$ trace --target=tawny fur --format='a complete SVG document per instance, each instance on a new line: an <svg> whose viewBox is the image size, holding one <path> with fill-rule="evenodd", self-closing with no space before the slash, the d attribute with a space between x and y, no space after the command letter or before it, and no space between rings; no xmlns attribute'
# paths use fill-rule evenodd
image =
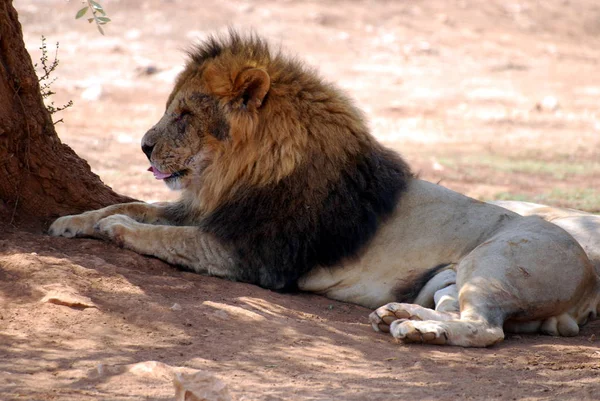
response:
<svg viewBox="0 0 600 401"><path fill-rule="evenodd" d="M600 224L599 217L573 211L560 211L563 220L554 225L537 217L523 217L500 207L479 202L442 187L415 178L404 161L371 137L361 113L342 92L319 78L315 72L294 59L272 50L261 38L231 33L225 37L212 37L190 51L190 58L167 101L165 115L145 134L142 144L155 175L174 189L183 190L181 201L168 204L129 203L58 219L50 228L51 235L99 237L197 272L256 284L276 290L304 290L378 309L370 317L373 327L405 341L466 346L488 346L504 339L504 329L525 332L539 331L556 335L575 335L583 323L597 315L600 302L600 279L593 265L600 266ZM551 221L555 215L542 208L536 213Z"/></svg>

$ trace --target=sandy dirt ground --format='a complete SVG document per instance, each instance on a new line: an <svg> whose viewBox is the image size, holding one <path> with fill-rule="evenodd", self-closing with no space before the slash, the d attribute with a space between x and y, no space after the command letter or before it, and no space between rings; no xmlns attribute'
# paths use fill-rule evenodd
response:
<svg viewBox="0 0 600 401"><path fill-rule="evenodd" d="M35 62L39 57L40 35L46 35L49 45L60 41L58 79L53 85L56 106L73 99L75 106L56 116L58 133L115 191L147 201L175 199L147 170L147 162L138 145L142 136L160 117L174 78L182 66L186 46L229 25L242 29L252 28L321 71L326 78L345 88L367 115L378 138L401 153L424 178L481 199L526 199L600 212L600 5L594 0L503 1L435 0L409 1L264 1L102 0L111 20L103 37L87 22L73 20L80 2L57 0L16 0L27 46ZM391 399L448 400L591 400L600 398L600 321L589 323L576 338L508 335L505 342L486 350L403 345L372 331L366 320L369 310L308 294L278 294L252 286L191 274L99 241L59 239L18 231L0 224L0 400L169 400L175 394L168 370L115 368L153 360L181 369L206 371L223 381L235 400L387 400ZM43 301L58 292L71 298L70 305Z"/></svg>

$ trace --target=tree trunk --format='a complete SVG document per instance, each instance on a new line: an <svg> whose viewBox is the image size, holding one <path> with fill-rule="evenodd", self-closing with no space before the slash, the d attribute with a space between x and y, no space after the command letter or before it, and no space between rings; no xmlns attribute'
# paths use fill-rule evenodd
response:
<svg viewBox="0 0 600 401"><path fill-rule="evenodd" d="M87 162L76 155L73 150L59 140L50 116L43 102L37 77L30 57L25 48L20 24L11 0L0 0L0 222L9 222L14 225L40 229L53 219L62 215L78 213L116 203L133 200L117 194L101 182L98 176L91 171Z"/></svg>

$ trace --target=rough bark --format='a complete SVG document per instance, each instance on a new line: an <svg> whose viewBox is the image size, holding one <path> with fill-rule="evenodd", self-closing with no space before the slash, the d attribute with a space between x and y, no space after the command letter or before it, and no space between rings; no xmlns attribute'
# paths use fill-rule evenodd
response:
<svg viewBox="0 0 600 401"><path fill-rule="evenodd" d="M30 57L25 48L20 22L11 0L0 0L0 222L9 222L15 225L41 228L57 216L76 213L113 204L133 200L117 194L101 182L98 176L91 171L87 162L76 155L73 150L59 140L49 114L44 106L37 77Z"/></svg>

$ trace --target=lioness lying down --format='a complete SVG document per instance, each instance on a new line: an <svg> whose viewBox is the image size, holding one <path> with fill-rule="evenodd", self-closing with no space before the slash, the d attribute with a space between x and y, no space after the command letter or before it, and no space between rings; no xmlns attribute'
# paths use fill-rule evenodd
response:
<svg viewBox="0 0 600 401"><path fill-rule="evenodd" d="M483 203L414 177L405 161L373 139L360 112L344 94L298 62L270 49L261 38L230 33L227 37L209 39L194 49L167 102L165 114L145 135L141 143L155 177L173 189L182 190L181 201L165 204L128 203L57 219L49 229L53 236L89 236L110 240L126 248L202 273L255 284L274 290L304 290L377 309L369 318L374 328L404 341L479 347L492 345L504 338L503 328L521 332L540 332L571 337L579 332L579 326L597 314L600 301L600 279L592 263L599 265L600 225L598 216L559 210L565 217L573 213L591 233L585 239L592 262L578 242L562 228L538 217L524 217L499 206Z"/></svg>

